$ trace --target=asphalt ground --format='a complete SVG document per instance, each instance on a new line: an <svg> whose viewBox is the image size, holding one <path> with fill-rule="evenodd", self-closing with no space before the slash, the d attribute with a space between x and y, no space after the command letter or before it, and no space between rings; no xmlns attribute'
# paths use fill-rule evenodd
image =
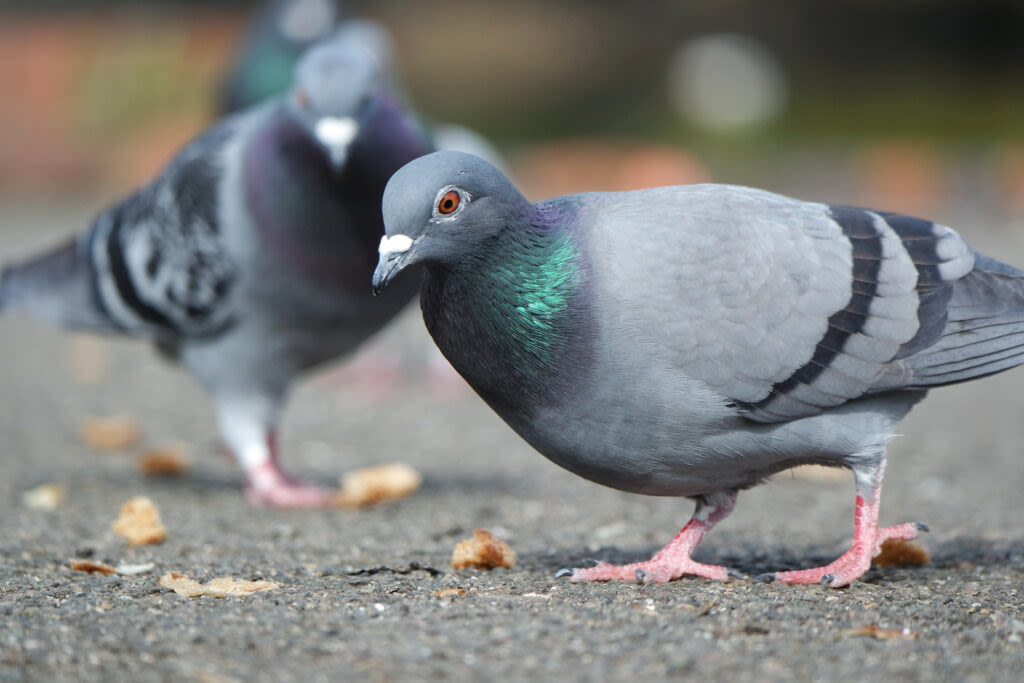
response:
<svg viewBox="0 0 1024 683"><path fill-rule="evenodd" d="M645 558L671 539L693 510L689 501L635 496L594 485L555 467L523 443L469 391L429 370L430 346L414 309L353 364L325 371L302 383L287 410L282 438L285 464L298 476L331 484L343 470L400 461L421 471L425 483L412 497L371 508L285 511L252 508L242 496L238 469L218 452L209 401L192 381L140 342L75 338L19 316L0 317L0 680L280 681L462 679L652 680L670 678L734 681L842 680L1017 681L1024 675L1024 473L1021 370L935 392L910 415L892 446L882 501L882 523L922 520L932 528L922 541L933 559L922 567L874 569L846 590L684 579L663 585L569 583L554 574L587 558L627 561ZM854 492L849 477L795 471L741 495L735 513L712 532L696 552L697 560L727 564L746 574L823 564L838 555L850 541ZM186 442L194 463L181 478L163 480L140 475L136 450L104 454L87 448L78 434L83 419L113 414L129 414L142 425L144 444ZM23 255L87 220L93 206L11 205L0 210L0 258ZM454 545L480 526L509 541L519 557L511 569L453 571L449 563ZM110 530L122 501L145 494L157 504L169 534L164 544L130 547ZM173 570L203 580L221 576L275 581L278 588L241 598L184 598L157 585L158 577ZM958 226L973 243L1002 258L1024 264L1024 240L1003 226ZM140 576L104 576L70 570L72 558L156 565ZM25 506L23 493L49 481L65 486L68 497L52 512Z"/></svg>

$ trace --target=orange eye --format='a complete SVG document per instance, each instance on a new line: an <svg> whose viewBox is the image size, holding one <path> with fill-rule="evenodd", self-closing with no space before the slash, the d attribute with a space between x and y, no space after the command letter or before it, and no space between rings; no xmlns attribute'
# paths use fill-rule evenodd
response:
<svg viewBox="0 0 1024 683"><path fill-rule="evenodd" d="M443 195L438 202L437 207L438 212L443 215L448 215L454 212L459 206L461 199L459 193L454 190L450 190Z"/></svg>

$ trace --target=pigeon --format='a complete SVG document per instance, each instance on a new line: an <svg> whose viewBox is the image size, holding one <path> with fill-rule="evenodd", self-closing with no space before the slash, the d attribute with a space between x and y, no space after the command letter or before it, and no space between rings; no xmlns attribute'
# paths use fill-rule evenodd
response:
<svg viewBox="0 0 1024 683"><path fill-rule="evenodd" d="M425 267L420 300L425 325L443 354L481 397L525 440L553 462L596 483L639 494L688 497L697 502L693 516L673 541L646 562L564 570L573 581L636 580L659 583L687 575L726 581L729 569L693 561L691 552L708 531L732 511L738 492L796 465L815 464L850 468L857 488L853 547L825 567L761 574L756 580L843 587L863 575L886 539L911 539L926 528L918 522L879 527L879 502L888 442L897 424L930 388L1000 372L1024 362L1024 272L977 253L951 228L925 220L887 212L801 201L753 188L714 184L665 187L630 192L577 194L531 203L497 170L477 157L438 151L408 163L390 179L383 198L385 230L372 283L377 292L413 263Z"/></svg>
<svg viewBox="0 0 1024 683"><path fill-rule="evenodd" d="M383 78L388 81L393 93L402 93L393 38L383 25L373 20L349 17L342 3L337 0L269 0L258 14L245 36L229 70L220 86L218 110L223 114L229 114L255 105L286 90L290 84L292 68L306 48L330 35L359 45L377 60ZM437 148L462 151L480 156L505 172L505 161L494 145L477 131L457 123L420 123L428 128Z"/></svg>
<svg viewBox="0 0 1024 683"><path fill-rule="evenodd" d="M393 38L385 26L373 20L349 17L342 3L337 0L268 0L243 39L232 66L220 85L218 110L223 114L229 114L255 105L286 90L289 86L292 68L306 48L328 35L362 48L377 61L381 78L386 81L393 95L401 101L408 100L401 85ZM436 148L463 151L483 158L505 172L507 163L494 144L478 132L462 124L419 120L420 125L426 129Z"/></svg>
<svg viewBox="0 0 1024 683"><path fill-rule="evenodd" d="M348 17L344 4L338 0L267 0L253 18L251 24L242 37L231 66L220 85L217 109L223 115L238 112L259 104L288 90L291 85L294 68L306 50L332 33Z"/></svg>
<svg viewBox="0 0 1024 683"><path fill-rule="evenodd" d="M430 140L381 85L377 66L362 49L354 49L344 40L330 40L309 50L297 66L289 94L219 121L182 149L154 181L99 214L86 233L22 264L5 267L0 280L0 309L22 309L62 326L151 338L162 352L179 361L213 397L222 441L244 469L250 501L271 506L317 506L332 502L330 491L290 480L277 465L276 429L289 386L299 374L352 350L396 315L415 295L419 286L413 277L384 302L375 301L367 284L376 263L376 246L383 228L380 199L389 176L407 162L433 150Z"/></svg>

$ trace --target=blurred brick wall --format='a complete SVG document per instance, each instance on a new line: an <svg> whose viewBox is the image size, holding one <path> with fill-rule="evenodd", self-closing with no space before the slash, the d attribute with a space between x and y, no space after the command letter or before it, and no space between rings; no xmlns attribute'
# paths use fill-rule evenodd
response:
<svg viewBox="0 0 1024 683"><path fill-rule="evenodd" d="M44 193L56 190L86 190L135 184L146 179L210 119L215 86L245 22L238 12L193 10L186 13L120 11L0 17L0 79L5 91L0 100L0 193Z"/></svg>

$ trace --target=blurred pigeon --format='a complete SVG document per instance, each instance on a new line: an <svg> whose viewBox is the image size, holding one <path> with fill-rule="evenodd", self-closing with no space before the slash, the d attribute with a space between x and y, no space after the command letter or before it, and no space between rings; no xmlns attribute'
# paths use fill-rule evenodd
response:
<svg viewBox="0 0 1024 683"><path fill-rule="evenodd" d="M630 492L694 498L697 511L677 537L647 563L565 570L574 581L624 579L664 582L685 574L725 580L726 568L693 562L691 552L707 531L731 512L738 492L790 467L810 463L851 468L857 493L853 548L827 567L762 575L760 580L845 586L865 573L884 539L913 539L924 525L877 526L886 445L898 423L929 388L993 374L1024 362L1024 272L976 253L951 229L928 221L890 213L807 202L745 187L705 184L626 192L571 195L531 204L498 171L476 157L440 151L410 163L393 176L384 193L385 234L372 284L377 292L412 263L427 266L420 299L425 323L440 349L480 396L519 434L552 461L593 481Z"/></svg>
<svg viewBox="0 0 1024 683"><path fill-rule="evenodd" d="M399 101L406 100L399 82L394 42L390 33L383 25L372 20L349 18L340 3L329 0L273 0L267 3L244 38L233 67L221 86L220 111L225 114L247 108L285 91L290 84L291 70L305 48L329 34L365 51L376 59L381 76ZM482 158L506 172L505 161L494 145L478 132L459 124L420 122L427 128L436 148L467 152Z"/></svg>
<svg viewBox="0 0 1024 683"><path fill-rule="evenodd" d="M221 84L218 109L222 115L247 109L286 92L291 85L293 72L298 61L307 49L333 32L346 16L343 4L340 0L269 0L262 5L242 38L231 68Z"/></svg>
<svg viewBox="0 0 1024 683"><path fill-rule="evenodd" d="M494 144L476 131L463 125L452 123L436 123L431 128L431 135L437 149L456 151L474 155L486 161L504 173L508 173L507 165L503 157Z"/></svg>
<svg viewBox="0 0 1024 683"><path fill-rule="evenodd" d="M99 215L87 233L27 263L6 268L0 281L0 308L21 308L63 326L149 337L194 374L215 400L222 439L246 472L248 495L253 502L279 506L328 504L328 492L289 481L276 464L275 431L288 387L298 373L350 351L392 318L414 296L419 284L409 280L385 303L373 301L367 285L376 261L375 248L382 230L381 197L388 177L406 162L432 150L415 124L381 87L376 63L341 40L313 47L298 65L291 94L219 122L183 149L154 181Z"/></svg>

